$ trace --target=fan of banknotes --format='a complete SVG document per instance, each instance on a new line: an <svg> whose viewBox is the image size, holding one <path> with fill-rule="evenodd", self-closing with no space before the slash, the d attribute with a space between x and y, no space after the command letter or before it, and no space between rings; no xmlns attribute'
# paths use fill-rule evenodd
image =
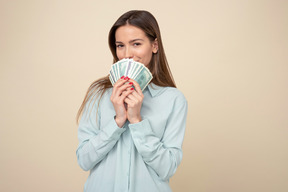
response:
<svg viewBox="0 0 288 192"><path fill-rule="evenodd" d="M137 62L132 59L123 59L113 64L111 67L109 78L113 86L122 76L128 77L136 81L140 86L142 91L143 91L152 79L153 77L151 73L148 68L144 66L144 64Z"/></svg>

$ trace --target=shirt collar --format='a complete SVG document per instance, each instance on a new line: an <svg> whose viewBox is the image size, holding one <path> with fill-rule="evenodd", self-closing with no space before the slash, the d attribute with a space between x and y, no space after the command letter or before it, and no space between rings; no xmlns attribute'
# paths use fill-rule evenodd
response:
<svg viewBox="0 0 288 192"><path fill-rule="evenodd" d="M158 93L162 92L160 91L163 90L164 87L158 86L153 83L150 83L147 87L147 88L149 91L152 97L155 97Z"/></svg>

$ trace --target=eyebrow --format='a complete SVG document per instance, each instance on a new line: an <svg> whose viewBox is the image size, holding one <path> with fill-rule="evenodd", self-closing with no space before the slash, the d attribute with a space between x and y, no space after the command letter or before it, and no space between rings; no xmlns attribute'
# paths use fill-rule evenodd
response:
<svg viewBox="0 0 288 192"><path fill-rule="evenodd" d="M131 43L132 43L136 41L145 41L142 39L134 39L128 42ZM117 41L114 43L123 43L121 41Z"/></svg>

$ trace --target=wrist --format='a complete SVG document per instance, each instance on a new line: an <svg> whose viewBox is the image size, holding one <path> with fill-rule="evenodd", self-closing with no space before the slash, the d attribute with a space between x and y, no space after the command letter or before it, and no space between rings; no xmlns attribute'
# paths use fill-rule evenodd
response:
<svg viewBox="0 0 288 192"><path fill-rule="evenodd" d="M121 128L123 127L126 121L126 119L121 119L116 117L118 116L115 116L114 119L118 127Z"/></svg>
<svg viewBox="0 0 288 192"><path fill-rule="evenodd" d="M138 123L142 121L142 118L140 117L137 118L129 120L130 124L134 124Z"/></svg>

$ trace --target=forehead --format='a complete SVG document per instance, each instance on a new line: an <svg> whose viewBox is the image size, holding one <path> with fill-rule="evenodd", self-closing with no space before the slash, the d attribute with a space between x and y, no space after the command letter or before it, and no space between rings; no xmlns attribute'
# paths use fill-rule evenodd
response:
<svg viewBox="0 0 288 192"><path fill-rule="evenodd" d="M141 39L145 40L147 38L145 32L141 29L137 27L130 25L120 26L116 31L115 34L116 41L121 41L137 39Z"/></svg>

